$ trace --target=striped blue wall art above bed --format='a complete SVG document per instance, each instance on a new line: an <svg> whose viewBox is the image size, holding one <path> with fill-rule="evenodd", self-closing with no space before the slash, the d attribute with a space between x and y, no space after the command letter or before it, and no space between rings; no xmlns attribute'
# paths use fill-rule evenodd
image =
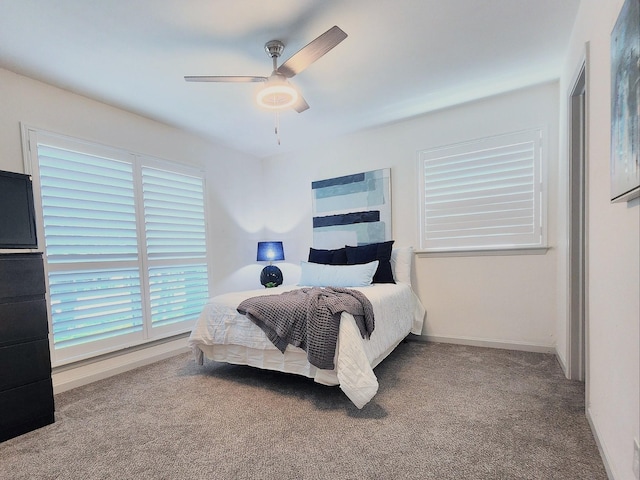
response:
<svg viewBox="0 0 640 480"><path fill-rule="evenodd" d="M391 240L391 211L390 168L382 169L312 182L313 206L313 244L315 248L329 249L340 248L346 245L354 246Z"/></svg>

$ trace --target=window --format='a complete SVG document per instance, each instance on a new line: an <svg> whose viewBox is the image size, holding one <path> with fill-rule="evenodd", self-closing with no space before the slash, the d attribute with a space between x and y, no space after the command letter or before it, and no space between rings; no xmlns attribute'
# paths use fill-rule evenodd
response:
<svg viewBox="0 0 640 480"><path fill-rule="evenodd" d="M427 251L457 251L521 249L544 247L546 241L543 229L544 218L542 129L533 129L419 152L419 168L421 228L421 249Z"/></svg>
<svg viewBox="0 0 640 480"><path fill-rule="evenodd" d="M208 271L204 200L205 196L203 175L200 171L115 149L86 143L40 131L29 131L36 202L42 211L40 230L43 235L48 283L52 339L52 357L57 365L165 337L190 330L208 296Z"/></svg>

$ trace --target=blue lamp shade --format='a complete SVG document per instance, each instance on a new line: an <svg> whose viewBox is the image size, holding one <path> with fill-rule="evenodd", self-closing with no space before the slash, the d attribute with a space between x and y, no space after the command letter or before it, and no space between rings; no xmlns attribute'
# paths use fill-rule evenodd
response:
<svg viewBox="0 0 640 480"><path fill-rule="evenodd" d="M283 276L281 270L276 266L271 264L272 261L277 261L284 260L283 242L258 242L257 255L257 261L268 261L271 263L262 270L260 277L261 284L267 288L272 287L276 287L282 284L283 280Z"/></svg>
<svg viewBox="0 0 640 480"><path fill-rule="evenodd" d="M282 242L275 241L273 242L258 242L257 253L257 261L280 261L285 260Z"/></svg>

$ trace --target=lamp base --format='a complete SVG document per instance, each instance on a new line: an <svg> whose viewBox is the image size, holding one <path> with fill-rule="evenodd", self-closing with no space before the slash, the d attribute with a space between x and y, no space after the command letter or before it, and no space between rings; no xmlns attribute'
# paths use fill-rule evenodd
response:
<svg viewBox="0 0 640 480"><path fill-rule="evenodd" d="M277 266L273 265L267 265L262 271L260 277L260 281L262 285L266 288L275 287L281 285L283 281L283 276L281 270Z"/></svg>

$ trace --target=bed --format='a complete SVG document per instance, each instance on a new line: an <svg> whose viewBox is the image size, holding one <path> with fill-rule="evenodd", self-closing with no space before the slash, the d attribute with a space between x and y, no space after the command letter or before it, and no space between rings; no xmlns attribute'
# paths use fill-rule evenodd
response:
<svg viewBox="0 0 640 480"><path fill-rule="evenodd" d="M390 250L389 270L395 283L371 283L372 278L361 280L365 285L341 277L347 268L335 268L331 265L301 262L302 274L299 284L266 289L228 293L211 298L203 309L189 338L189 343L197 363L203 364L205 359L266 369L306 376L321 384L332 386L338 385L358 409L363 407L377 394L378 382L372 369L391 353L399 343L411 333L421 334L425 310L411 287L411 261L413 253L410 248ZM303 288L323 287L314 283L346 287L363 293L372 304L376 327L368 338L363 338L353 315L343 311L341 315L333 369L320 369L309 363L306 350L290 345L282 353L268 339L263 330L246 316L239 313L237 308L244 300L265 295L272 295ZM318 274L321 269L324 273L324 279ZM372 274L378 273L378 267Z"/></svg>

